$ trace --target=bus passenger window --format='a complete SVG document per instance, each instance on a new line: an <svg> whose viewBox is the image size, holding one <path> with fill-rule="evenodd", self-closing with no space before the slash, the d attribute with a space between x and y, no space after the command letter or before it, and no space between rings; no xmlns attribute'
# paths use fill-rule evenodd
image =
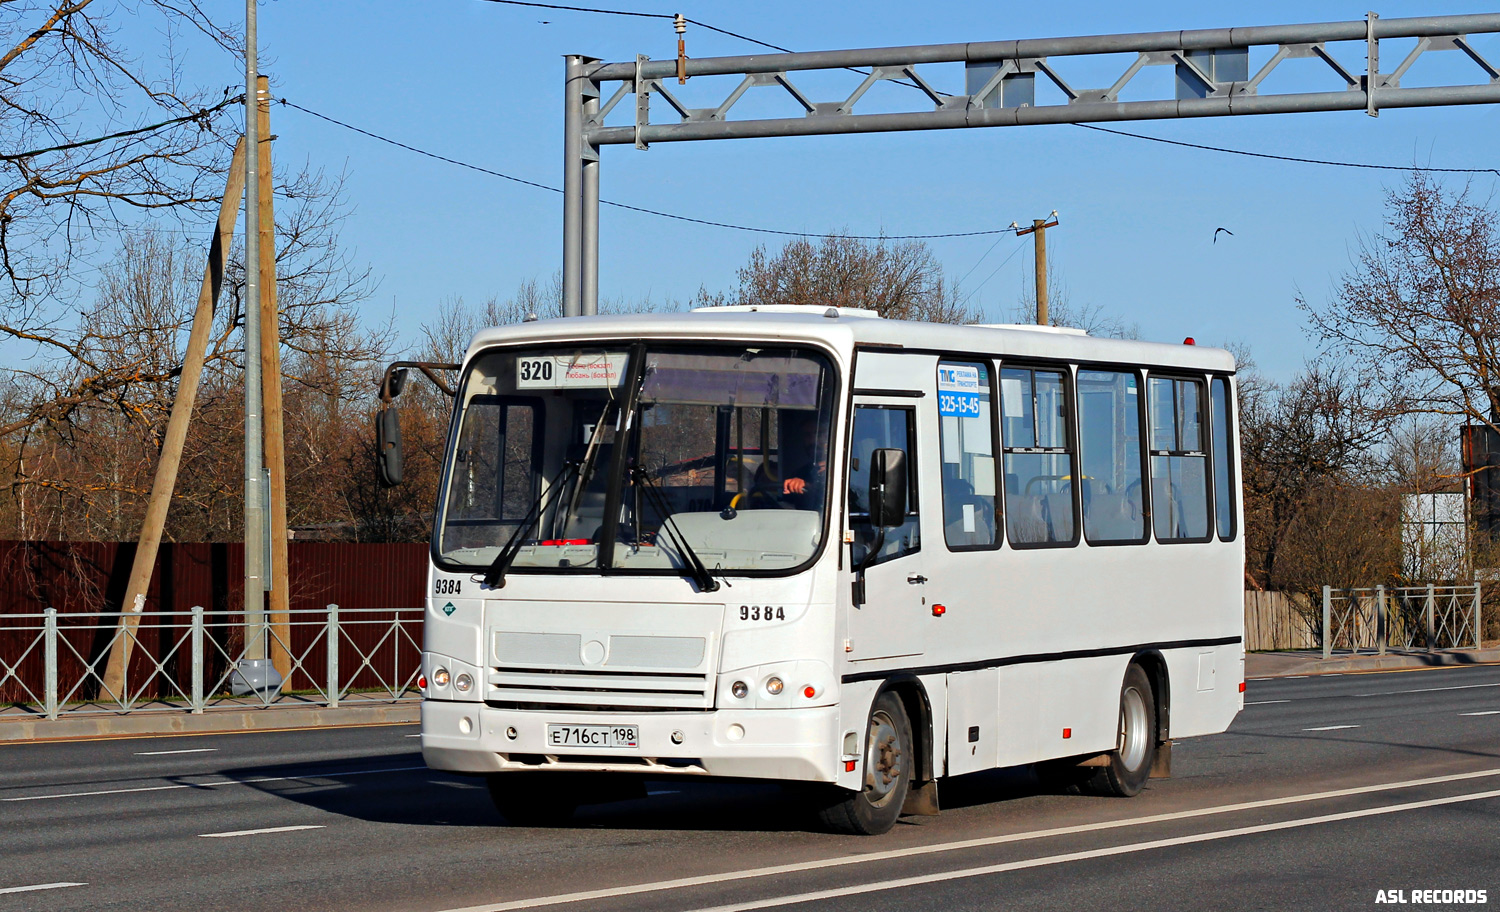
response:
<svg viewBox="0 0 1500 912"><path fill-rule="evenodd" d="M1004 481L1006 493L1006 530L1012 544L1071 544L1075 538L1073 499L1074 478L1073 457L1068 448L1068 402L1063 371L1006 368L1001 370L1001 399Z"/></svg>
<svg viewBox="0 0 1500 912"><path fill-rule="evenodd" d="M1078 410L1079 414L1082 510L1085 536L1091 544L1141 542L1146 537L1141 436L1142 405L1137 376L1133 372L1080 370L1077 379Z"/></svg>
<svg viewBox="0 0 1500 912"><path fill-rule="evenodd" d="M1207 456L1202 418L1203 383L1199 380L1153 377L1149 380L1151 421L1152 504L1153 526L1157 540L1203 540L1209 535Z"/></svg>
<svg viewBox="0 0 1500 912"><path fill-rule="evenodd" d="M852 424L848 498L850 527L854 533L853 560L856 565L864 564L871 546L883 537L869 522L869 492L871 457L876 449L895 448L905 451L908 477L908 500L906 522L901 527L886 529L878 554L871 563L893 559L918 551L920 546L917 489L918 474L911 409L873 406L857 406Z"/></svg>
<svg viewBox="0 0 1500 912"><path fill-rule="evenodd" d="M1235 520L1233 490L1233 453L1230 441L1230 413L1228 401L1229 396L1227 379L1218 376L1211 381L1213 460L1213 471L1215 494L1215 512L1218 535L1222 540L1232 540L1235 535Z"/></svg>
<svg viewBox="0 0 1500 912"><path fill-rule="evenodd" d="M996 464L994 456L990 369L982 363L941 362L938 367L938 392L944 532L946 544L953 550L994 547L998 541L996 517Z"/></svg>

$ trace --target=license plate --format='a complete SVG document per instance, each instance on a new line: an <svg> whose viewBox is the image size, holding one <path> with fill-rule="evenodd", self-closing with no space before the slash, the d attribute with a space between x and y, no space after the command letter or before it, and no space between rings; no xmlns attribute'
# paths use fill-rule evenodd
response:
<svg viewBox="0 0 1500 912"><path fill-rule="evenodd" d="M591 749L638 748L638 727L634 725L591 725L547 724L546 735L549 747L567 749Z"/></svg>

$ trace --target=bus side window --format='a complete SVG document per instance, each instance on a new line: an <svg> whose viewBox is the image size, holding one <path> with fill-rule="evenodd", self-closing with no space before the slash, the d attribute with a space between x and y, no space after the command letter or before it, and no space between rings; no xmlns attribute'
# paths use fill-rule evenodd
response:
<svg viewBox="0 0 1500 912"><path fill-rule="evenodd" d="M855 533L853 559L857 565L864 562L870 546L877 537L877 530L868 523L869 509L868 500L871 456L877 448L895 448L905 451L908 477L908 501L906 521L901 527L886 529L881 549L872 564L896 558L918 551L920 546L917 494L917 454L913 444L915 427L912 409L880 406L857 406L852 425L848 499L851 529Z"/></svg>
<svg viewBox="0 0 1500 912"><path fill-rule="evenodd" d="M1216 376L1211 383L1212 417L1213 468L1215 495L1215 512L1218 535L1223 540L1232 540L1236 535L1233 490L1234 471L1233 452L1230 437L1230 412L1228 383L1226 378Z"/></svg>
<svg viewBox="0 0 1500 912"><path fill-rule="evenodd" d="M1141 437L1142 407L1138 378L1134 372L1079 370L1077 381L1083 519L1085 536L1091 544L1141 542L1146 538Z"/></svg>
<svg viewBox="0 0 1500 912"><path fill-rule="evenodd" d="M994 426L991 413L991 370L983 363L944 362L938 365L938 392L943 510L945 540L950 550L983 549L995 547L998 541L996 515L996 464L994 454Z"/></svg>
<svg viewBox="0 0 1500 912"><path fill-rule="evenodd" d="M1208 457L1204 434L1202 381L1153 376L1149 382L1151 422L1152 507L1154 531L1157 539L1163 541L1204 540L1208 537Z"/></svg>
<svg viewBox="0 0 1500 912"><path fill-rule="evenodd" d="M1006 493L1006 532L1013 545L1068 545L1075 541L1073 494L1075 475L1073 455L1069 450L1068 403L1065 374L1059 370L1004 368L1001 372L1001 396L1003 464Z"/></svg>

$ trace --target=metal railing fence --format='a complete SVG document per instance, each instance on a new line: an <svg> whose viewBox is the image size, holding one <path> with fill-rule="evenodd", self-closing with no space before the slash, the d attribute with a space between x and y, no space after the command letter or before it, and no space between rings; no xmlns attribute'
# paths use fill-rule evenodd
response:
<svg viewBox="0 0 1500 912"><path fill-rule="evenodd" d="M332 603L322 609L290 610L285 641L269 623L248 635L239 615L206 612L201 606L188 611L145 613L134 628L120 624L118 612L60 613L53 609L33 614L0 615L0 713L57 719L65 715L154 711L200 713L215 707L337 706L361 702L392 702L421 699L415 683L420 673L422 608L378 608L344 609ZM247 636L258 654L281 655L285 673L279 686L253 690L238 675L239 664L248 657ZM121 637L131 638L130 662L121 687L107 685L104 672L111 652Z"/></svg>
<svg viewBox="0 0 1500 912"><path fill-rule="evenodd" d="M1478 582L1471 584L1337 589L1325 586L1322 592L1322 650L1324 658L1329 658L1338 649L1354 653L1369 651L1383 655L1389 650L1481 648L1481 586Z"/></svg>

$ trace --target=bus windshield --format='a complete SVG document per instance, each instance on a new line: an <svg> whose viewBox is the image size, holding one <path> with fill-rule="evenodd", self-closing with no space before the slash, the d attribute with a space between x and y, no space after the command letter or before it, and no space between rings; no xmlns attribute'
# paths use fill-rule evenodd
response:
<svg viewBox="0 0 1500 912"><path fill-rule="evenodd" d="M692 552L711 573L787 572L808 562L822 545L829 498L827 476L835 378L828 358L816 350L783 346L637 344L593 347L566 345L498 350L475 357L462 383L458 430L448 457L434 552L442 563L459 568L486 568L515 537L510 569L519 572L691 573Z"/></svg>

